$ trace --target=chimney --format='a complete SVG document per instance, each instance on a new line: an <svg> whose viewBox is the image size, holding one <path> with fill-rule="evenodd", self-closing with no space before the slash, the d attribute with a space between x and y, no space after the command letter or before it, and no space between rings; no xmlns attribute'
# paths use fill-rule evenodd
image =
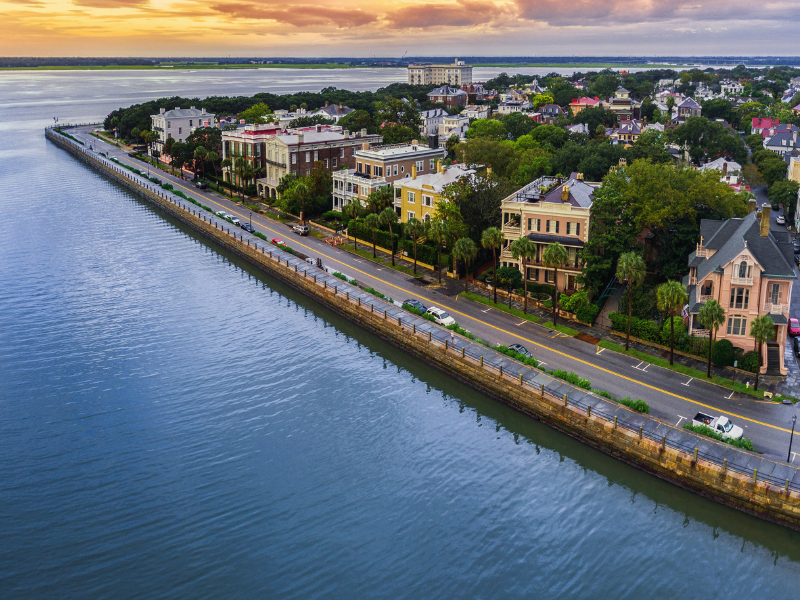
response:
<svg viewBox="0 0 800 600"><path fill-rule="evenodd" d="M190 109L193 110L195 109L195 106L190 106Z"/></svg>
<svg viewBox="0 0 800 600"><path fill-rule="evenodd" d="M345 130L343 131L344 139L349 139L350 137L350 132L349 130Z"/></svg>
<svg viewBox="0 0 800 600"><path fill-rule="evenodd" d="M325 101L325 105L323 106L328 107L329 105L329 101Z"/></svg>
<svg viewBox="0 0 800 600"><path fill-rule="evenodd" d="M370 146L368 142L364 142L363 144L362 142L361 149L364 150L369 150Z"/></svg>
<svg viewBox="0 0 800 600"><path fill-rule="evenodd" d="M748 214L755 212L757 208L757 203L756 199L750 199L748 205Z"/></svg>
<svg viewBox="0 0 800 600"><path fill-rule="evenodd" d="M489 178L491 177L492 173L492 169L491 167L487 167L486 172L486 177Z"/></svg>
<svg viewBox="0 0 800 600"><path fill-rule="evenodd" d="M570 191L569 185L565 184L562 186L561 197L562 202L568 202L569 200L569 189Z"/></svg>
<svg viewBox="0 0 800 600"><path fill-rule="evenodd" d="M582 173L577 173L576 176L576 180L581 181L584 179L584 174Z"/></svg>
<svg viewBox="0 0 800 600"><path fill-rule="evenodd" d="M411 176L412 180L415 180L417 175L417 170L416 165L412 165L411 172Z"/></svg>
<svg viewBox="0 0 800 600"><path fill-rule="evenodd" d="M771 205L766 205L762 207L760 222L760 237L766 237L769 235L770 227L770 221Z"/></svg>
<svg viewBox="0 0 800 600"><path fill-rule="evenodd" d="M437 160L437 173L443 173L444 171L443 167L443 163L441 160Z"/></svg>
<svg viewBox="0 0 800 600"><path fill-rule="evenodd" d="M165 108L161 108L160 110L160 114L165 114L166 110Z"/></svg>
<svg viewBox="0 0 800 600"><path fill-rule="evenodd" d="M175 107L175 110L181 110L180 107Z"/></svg>
<svg viewBox="0 0 800 600"><path fill-rule="evenodd" d="M627 159L625 158L620 158L619 161L619 167L623 168L627 166Z"/></svg>
<svg viewBox="0 0 800 600"><path fill-rule="evenodd" d="M315 127L315 129L317 133L321 132L322 128L322 126L321 124L317 124Z"/></svg>
<svg viewBox="0 0 800 600"><path fill-rule="evenodd" d="M340 114L343 110L343 104L341 103L339 103L338 107L338 111Z"/></svg>
<svg viewBox="0 0 800 600"><path fill-rule="evenodd" d="M364 127L361 131L361 137L366 137L367 135L367 129L365 128Z"/></svg>
<svg viewBox="0 0 800 600"><path fill-rule="evenodd" d="M413 146L417 146L419 143L419 141L415 139L414 138L411 142L412 147Z"/></svg>
<svg viewBox="0 0 800 600"><path fill-rule="evenodd" d="M297 136L297 140L298 146L304 143L304 136L302 133L298 133Z"/></svg>
<svg viewBox="0 0 800 600"><path fill-rule="evenodd" d="M723 165L722 171L723 175L726 175L727 173L728 166L726 161L724 161L722 167Z"/></svg>
<svg viewBox="0 0 800 600"><path fill-rule="evenodd" d="M201 108L201 112L204 116L206 113L206 112L205 108Z"/></svg>

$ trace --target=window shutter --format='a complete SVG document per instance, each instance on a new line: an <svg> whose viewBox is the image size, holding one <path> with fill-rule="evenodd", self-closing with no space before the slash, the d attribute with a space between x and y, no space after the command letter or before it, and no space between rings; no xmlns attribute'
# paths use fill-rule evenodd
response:
<svg viewBox="0 0 800 600"><path fill-rule="evenodd" d="M556 220L555 225L555 233L559 233L559 221Z"/></svg>
<svg viewBox="0 0 800 600"><path fill-rule="evenodd" d="M579 236L580 234L580 222L576 222L578 223L575 223L575 234Z"/></svg>
<svg viewBox="0 0 800 600"><path fill-rule="evenodd" d="M549 233L550 231L550 220L546 220L546 232Z"/></svg>
<svg viewBox="0 0 800 600"><path fill-rule="evenodd" d="M537 232L540 232L541 230L541 219L536 218L536 228Z"/></svg>

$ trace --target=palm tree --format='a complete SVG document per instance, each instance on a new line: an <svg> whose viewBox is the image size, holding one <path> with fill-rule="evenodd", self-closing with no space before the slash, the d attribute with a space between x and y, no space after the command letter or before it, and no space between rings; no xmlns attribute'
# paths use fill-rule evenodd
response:
<svg viewBox="0 0 800 600"><path fill-rule="evenodd" d="M153 130L147 132L144 138L145 141L148 146L148 150L151 157L153 153L153 145L160 139L160 135L155 131L151 131Z"/></svg>
<svg viewBox="0 0 800 600"><path fill-rule="evenodd" d="M493 276L494 298L494 303L497 304L497 255L496 250L502 245L504 238L503 232L498 227L490 227L483 231L481 238L481 244L484 248L491 249L493 254Z"/></svg>
<svg viewBox="0 0 800 600"><path fill-rule="evenodd" d="M756 372L756 376L754 390L758 389L759 376L762 363L762 348L764 344L773 338L775 327L774 323L769 315L765 314L757 317L751 322L749 335L754 338L756 344L758 349L758 367Z"/></svg>
<svg viewBox="0 0 800 600"><path fill-rule="evenodd" d="M658 309L667 313L670 320L670 326L671 330L670 337L670 365L674 365L674 317L679 314L687 300L687 296L684 287L679 281L669 281L657 287L657 301Z"/></svg>
<svg viewBox="0 0 800 600"><path fill-rule="evenodd" d="M394 194L392 186L382 186L373 191L369 196L367 200L367 205L368 209L377 214L384 210L387 207L391 206L394 200Z"/></svg>
<svg viewBox="0 0 800 600"><path fill-rule="evenodd" d="M552 242L542 251L542 263L547 267L554 269L554 277L553 281L554 289L554 293L552 301L553 315L553 324L556 325L558 298L558 293L557 276L559 267L563 267L567 264L569 257L566 248L557 242Z"/></svg>
<svg viewBox="0 0 800 600"><path fill-rule="evenodd" d="M427 236L437 241L438 258L437 259L438 282L441 284L441 252L443 243L446 239L448 234L448 226L446 222L442 221L429 221L427 227Z"/></svg>
<svg viewBox="0 0 800 600"><path fill-rule="evenodd" d="M725 311L716 299L710 299L701 307L697 317L700 323L710 331L709 340L708 365L707 377L711 379L712 348L716 332L725 321Z"/></svg>
<svg viewBox="0 0 800 600"><path fill-rule="evenodd" d="M208 153L203 146L199 146L194 150L195 168L195 180L197 177L197 165L198 161L202 165L203 169L203 177L204 175L204 164Z"/></svg>
<svg viewBox="0 0 800 600"><path fill-rule="evenodd" d="M424 223L413 217L406 222L406 233L412 237L414 246L414 275L417 275L417 245L420 237L424 237L426 229L425 223Z"/></svg>
<svg viewBox="0 0 800 600"><path fill-rule="evenodd" d="M453 247L453 254L456 259L464 262L465 268L465 291L468 291L468 267L477 255L478 250L477 247L471 238L467 237L463 237L456 241Z"/></svg>
<svg viewBox="0 0 800 600"><path fill-rule="evenodd" d="M380 221L378 217L375 213L369 213L365 219L365 225L372 230L373 246L373 258L376 258L376 238L375 240L376 230L380 226Z"/></svg>
<svg viewBox="0 0 800 600"><path fill-rule="evenodd" d="M391 207L387 206L378 215L380 223L389 227L390 239L390 245L392 266L395 266L395 250L392 224L398 222L398 216L395 210Z"/></svg>
<svg viewBox="0 0 800 600"><path fill-rule="evenodd" d="M513 257L519 261L522 268L524 292L524 313L527 313L527 305L528 301L527 292L527 283L526 262L535 256L536 252L536 245L527 237L521 237L512 242L510 248Z"/></svg>
<svg viewBox="0 0 800 600"><path fill-rule="evenodd" d="M241 165L239 170L240 174L241 185L240 190L240 196L243 202L244 198L245 187L256 175L256 170L253 165L248 162L244 161Z"/></svg>
<svg viewBox="0 0 800 600"><path fill-rule="evenodd" d="M356 220L360 211L360 207L358 201L352 200L342 208L343 215L349 219L348 228L349 230L350 223L356 224ZM354 249L357 250L357 227L354 226L353 236L354 244Z"/></svg>
<svg viewBox="0 0 800 600"><path fill-rule="evenodd" d="M621 282L627 280L628 284L628 321L625 351L629 350L629 346L632 312L632 301L633 287L642 284L646 276L646 267L643 258L638 254L634 252L628 252L621 255L618 260L616 274L617 279Z"/></svg>
<svg viewBox="0 0 800 600"><path fill-rule="evenodd" d="M212 167L214 170L215 177L217 173L217 163L220 158L218 153L214 151L209 151L206 156L206 160L211 163Z"/></svg>

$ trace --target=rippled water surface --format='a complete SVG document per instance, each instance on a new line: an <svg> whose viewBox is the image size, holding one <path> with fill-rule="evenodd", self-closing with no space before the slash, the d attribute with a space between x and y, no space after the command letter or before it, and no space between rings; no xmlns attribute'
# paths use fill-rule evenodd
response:
<svg viewBox="0 0 800 600"><path fill-rule="evenodd" d="M7 598L433 597L644 598L795 598L800 584L800 535L740 514L631 469L497 403L409 357L211 245L86 168L45 140L42 129L56 114L65 120L96 120L115 107L161 95L201 95L254 93L252 72L200 72L198 81L180 73L0 73L0 205L3 217L0 250L0 596ZM376 88L386 83L387 72L257 71L265 89Z"/></svg>

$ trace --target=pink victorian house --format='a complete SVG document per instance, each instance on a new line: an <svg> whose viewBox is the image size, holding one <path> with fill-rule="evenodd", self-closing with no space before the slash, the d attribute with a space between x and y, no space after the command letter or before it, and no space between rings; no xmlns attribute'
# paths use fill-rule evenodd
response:
<svg viewBox="0 0 800 600"><path fill-rule="evenodd" d="M770 206L765 206L756 212L756 201L751 199L749 214L743 218L736 218L723 221L705 220L701 221L701 236L696 251L689 256L690 274L684 279L689 297L689 331L694 335L708 335L697 319L697 314L704 303L713 297L721 304L726 314L726 321L717 332L717 339L728 339L735 346L748 351L756 349L754 340L749 335L749 325L754 318L768 313L775 324L775 336L762 350L764 361L762 373L785 376L784 349L787 339L789 313L793 282L796 278L793 262L793 246L789 233L784 231L770 231Z"/></svg>

